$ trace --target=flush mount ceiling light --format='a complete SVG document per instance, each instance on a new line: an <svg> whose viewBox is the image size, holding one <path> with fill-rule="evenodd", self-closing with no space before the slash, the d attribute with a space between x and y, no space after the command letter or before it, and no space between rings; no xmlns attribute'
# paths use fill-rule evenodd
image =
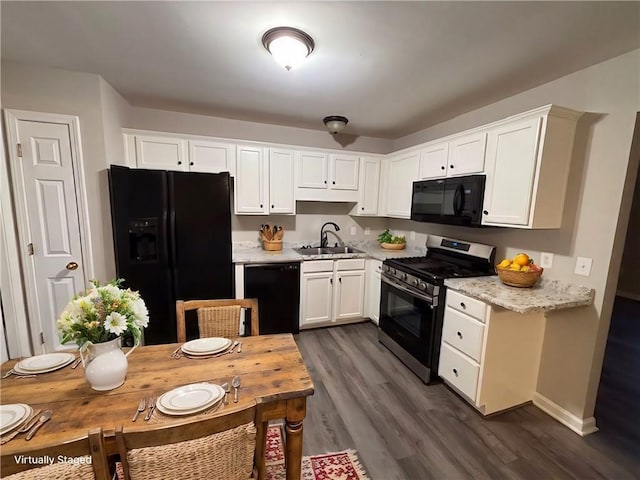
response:
<svg viewBox="0 0 640 480"><path fill-rule="evenodd" d="M345 116L331 115L333 116L328 116L323 119L323 121L329 132L335 135L344 129L348 122L348 120Z"/></svg>
<svg viewBox="0 0 640 480"><path fill-rule="evenodd" d="M298 65L314 50L315 44L313 39L306 33L298 29L290 27L277 27L269 30L262 36L262 42L265 49L271 53L276 61L286 69L290 70Z"/></svg>

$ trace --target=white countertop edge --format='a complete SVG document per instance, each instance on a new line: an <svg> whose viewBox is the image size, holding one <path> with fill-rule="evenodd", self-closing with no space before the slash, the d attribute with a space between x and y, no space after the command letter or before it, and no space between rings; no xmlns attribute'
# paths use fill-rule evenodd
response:
<svg viewBox="0 0 640 480"><path fill-rule="evenodd" d="M316 260L327 260L353 258L373 258L377 260L383 261L389 258L395 258L419 256L425 256L425 249L415 248L407 248L403 250L385 250L378 246L364 246L358 245L353 247L362 250L362 253L350 253L318 255L303 255L298 253L292 248L285 247L280 251L267 251L258 247L248 248L234 248L232 255L232 262L235 264L269 263L298 262Z"/></svg>

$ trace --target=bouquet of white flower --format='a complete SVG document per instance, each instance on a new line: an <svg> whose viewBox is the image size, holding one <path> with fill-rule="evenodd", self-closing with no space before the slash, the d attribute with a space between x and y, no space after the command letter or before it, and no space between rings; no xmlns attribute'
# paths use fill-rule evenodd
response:
<svg viewBox="0 0 640 480"><path fill-rule="evenodd" d="M124 335L130 333L133 337L136 344L140 343L142 329L148 326L149 317L147 307L137 291L119 288L124 279L116 279L101 286L96 280L91 282L88 290L74 297L69 303L57 321L57 326L62 338L61 343L75 342L81 349L88 343L103 343Z"/></svg>

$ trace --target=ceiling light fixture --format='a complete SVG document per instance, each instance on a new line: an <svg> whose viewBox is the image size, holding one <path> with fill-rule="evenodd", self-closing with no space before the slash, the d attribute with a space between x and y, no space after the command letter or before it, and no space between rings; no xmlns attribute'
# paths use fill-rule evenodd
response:
<svg viewBox="0 0 640 480"><path fill-rule="evenodd" d="M323 121L329 132L335 135L344 129L348 122L348 120L346 117L337 115L332 115L324 118Z"/></svg>
<svg viewBox="0 0 640 480"><path fill-rule="evenodd" d="M298 29L290 27L277 27L269 30L263 35L262 40L263 45L267 51L273 55L274 59L288 71L296 67L314 50L315 44L311 36L304 32Z"/></svg>

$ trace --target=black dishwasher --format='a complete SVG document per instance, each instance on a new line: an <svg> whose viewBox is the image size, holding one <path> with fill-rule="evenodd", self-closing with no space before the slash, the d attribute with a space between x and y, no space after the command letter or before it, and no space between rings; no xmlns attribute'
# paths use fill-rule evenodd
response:
<svg viewBox="0 0 640 480"><path fill-rule="evenodd" d="M244 298L257 298L259 303L259 318L260 334L293 333L299 333L300 274L300 263L270 263L268 264L246 264L244 270Z"/></svg>

